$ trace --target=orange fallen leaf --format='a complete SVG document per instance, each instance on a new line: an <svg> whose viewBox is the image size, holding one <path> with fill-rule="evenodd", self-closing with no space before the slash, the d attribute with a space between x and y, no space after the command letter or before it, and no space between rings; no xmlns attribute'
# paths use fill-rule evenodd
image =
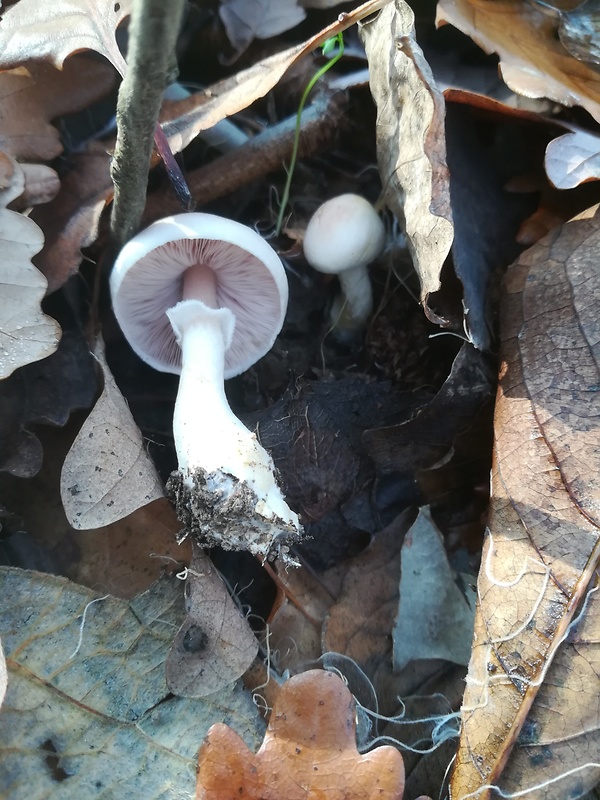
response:
<svg viewBox="0 0 600 800"><path fill-rule="evenodd" d="M350 691L336 674L319 670L311 670L292 678L283 685L275 702L263 743L257 754L252 753L238 734L220 722L211 727L199 753L196 800L232 800L243 797L247 800L379 800L401 800L404 787L404 767L400 752L390 746L383 746L363 755L357 752L355 733L355 703Z"/></svg>

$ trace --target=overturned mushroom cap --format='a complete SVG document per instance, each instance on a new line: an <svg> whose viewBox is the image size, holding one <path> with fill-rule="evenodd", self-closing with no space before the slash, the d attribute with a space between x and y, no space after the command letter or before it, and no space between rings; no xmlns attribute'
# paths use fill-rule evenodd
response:
<svg viewBox="0 0 600 800"><path fill-rule="evenodd" d="M164 219L154 223L127 243L118 256L110 280L115 314L122 330L135 352L147 363L159 370L177 374L181 373L181 350L166 312L182 300L184 274L188 268L199 264L208 267L215 273L216 307L230 309L236 318L232 341L225 354L225 378L230 378L246 370L270 350L282 326L287 306L288 286L283 265L273 249L253 230L240 223L209 214L187 213Z"/></svg>

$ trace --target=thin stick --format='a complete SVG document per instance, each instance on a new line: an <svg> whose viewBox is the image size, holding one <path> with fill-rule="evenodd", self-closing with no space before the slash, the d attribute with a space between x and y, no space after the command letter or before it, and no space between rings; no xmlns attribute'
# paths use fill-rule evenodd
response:
<svg viewBox="0 0 600 800"><path fill-rule="evenodd" d="M295 143L296 115L266 129L233 150L209 163L187 173L187 180L191 191L202 206L272 172L280 170L282 162L290 158ZM347 107L347 98L344 92L320 93L313 103L302 113L298 153L300 157L306 158L331 147L344 121L344 113ZM178 207L177 200L168 189L163 188L149 194L142 222L148 224L163 216L176 212Z"/></svg>
<svg viewBox="0 0 600 800"><path fill-rule="evenodd" d="M133 0L126 73L120 88L117 107L117 140L111 170L115 191L111 217L111 231L114 250L119 249L137 231L145 204L147 181L152 149L163 92L175 72L175 46L183 14L184 0ZM162 147L160 151L168 171L173 172L174 157Z"/></svg>

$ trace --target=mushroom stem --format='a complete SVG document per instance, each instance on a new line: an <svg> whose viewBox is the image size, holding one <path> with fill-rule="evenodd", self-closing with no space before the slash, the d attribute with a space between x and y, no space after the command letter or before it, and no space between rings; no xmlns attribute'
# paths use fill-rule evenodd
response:
<svg viewBox="0 0 600 800"><path fill-rule="evenodd" d="M373 306L373 296L371 283L366 265L359 265L339 273L338 277L342 291L335 299L331 312L331 318L336 328L343 329L360 329L365 325L371 314Z"/></svg>
<svg viewBox="0 0 600 800"><path fill-rule="evenodd" d="M167 314L182 350L182 370L174 414L173 433L184 494L197 498L198 481L221 507L233 502L239 504L241 492L244 504L251 503L252 507L247 515L242 515L239 523L231 523L232 515L222 512L227 524L236 525L247 538L249 528L268 526L280 529L282 534L300 530L297 514L290 510L275 480L274 462L255 436L231 411L224 390L224 354L231 342L235 325L235 315L227 308L211 308L200 300L185 300L168 309ZM248 549L264 558L269 555L257 534L255 548L251 542ZM233 548L237 543L235 531L228 530L228 541ZM192 516L198 525L198 511L194 510ZM211 524L215 526L215 515L211 513Z"/></svg>

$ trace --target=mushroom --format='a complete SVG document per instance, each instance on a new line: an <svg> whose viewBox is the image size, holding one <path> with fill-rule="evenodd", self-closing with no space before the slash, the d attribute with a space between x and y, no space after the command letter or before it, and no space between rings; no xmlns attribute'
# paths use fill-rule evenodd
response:
<svg viewBox="0 0 600 800"><path fill-rule="evenodd" d="M385 228L375 209L367 200L356 194L344 194L326 201L317 210L309 222L305 232L304 251L307 262L316 270L322 273L337 275L341 286L341 294L336 297L331 312L331 320L336 330L355 330L363 327L371 313L373 304L372 290L367 268L368 264L382 252L385 242Z"/></svg>
<svg viewBox="0 0 600 800"><path fill-rule="evenodd" d="M256 437L231 411L224 390L224 380L242 373L269 351L282 326L287 306L288 288L284 267L275 252L255 231L237 222L204 213L187 213L157 221L127 243L116 260L110 281L115 316L134 351L147 363L156 369L181 375L174 413L173 430L179 469L170 476L166 489L176 502L178 515L200 544L210 546L217 544L226 549L246 549L263 559L280 553L286 559L288 546L303 534L297 516L288 506L276 481L274 462Z"/></svg>

